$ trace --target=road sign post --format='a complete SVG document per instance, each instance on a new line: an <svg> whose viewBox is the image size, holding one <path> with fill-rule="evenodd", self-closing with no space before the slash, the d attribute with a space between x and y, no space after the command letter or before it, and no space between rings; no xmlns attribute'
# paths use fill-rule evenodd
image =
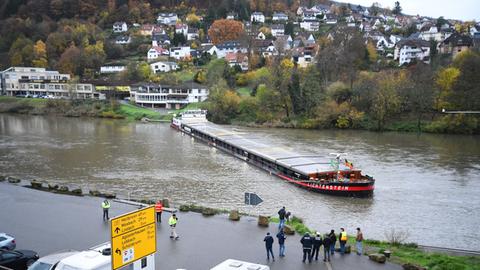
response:
<svg viewBox="0 0 480 270"><path fill-rule="evenodd" d="M149 207L145 208L122 215L111 219L111 239L112 261L112 270L115 270L132 263L156 252L156 241L155 210L153 205Z"/></svg>

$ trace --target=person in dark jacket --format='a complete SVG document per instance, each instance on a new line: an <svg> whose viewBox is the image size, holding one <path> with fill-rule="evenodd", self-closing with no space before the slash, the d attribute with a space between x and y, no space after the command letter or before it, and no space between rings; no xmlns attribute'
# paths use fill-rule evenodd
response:
<svg viewBox="0 0 480 270"><path fill-rule="evenodd" d="M279 255L280 257L284 257L285 255L285 241L286 237L284 233L283 228L276 236L278 240L279 246Z"/></svg>
<svg viewBox="0 0 480 270"><path fill-rule="evenodd" d="M334 255L335 248L337 237L336 239L335 231L332 229L329 235L327 236L329 236L331 240L330 247L331 255Z"/></svg>
<svg viewBox="0 0 480 270"><path fill-rule="evenodd" d="M311 256L313 260L314 256L316 261L317 259L318 261L319 250L322 244L323 243L322 238L319 232L317 232L315 237L313 239L313 248Z"/></svg>
<svg viewBox="0 0 480 270"><path fill-rule="evenodd" d="M279 231L284 227L285 223L285 217L286 213L285 206L284 206L278 211L279 219Z"/></svg>
<svg viewBox="0 0 480 270"><path fill-rule="evenodd" d="M330 249L332 241L330 235L325 234L323 241L324 251L324 260L322 261L326 262L328 257L328 261L330 261L330 254L331 250Z"/></svg>
<svg viewBox="0 0 480 270"><path fill-rule="evenodd" d="M273 238L270 234L269 232L268 232L264 239L266 249L267 253L267 260L271 259L270 258L270 253L274 262L275 260L272 248L273 246L274 239Z"/></svg>
<svg viewBox="0 0 480 270"><path fill-rule="evenodd" d="M301 242L303 250L303 260L301 261L305 262L306 258L308 257L309 262L311 263L312 260L311 253L313 241L312 237L310 237L309 233L305 233L300 242Z"/></svg>

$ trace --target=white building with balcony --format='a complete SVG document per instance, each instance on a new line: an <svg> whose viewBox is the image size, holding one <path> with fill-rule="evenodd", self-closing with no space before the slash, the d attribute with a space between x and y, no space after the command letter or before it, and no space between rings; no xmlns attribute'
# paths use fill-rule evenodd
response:
<svg viewBox="0 0 480 270"><path fill-rule="evenodd" d="M36 96L40 97L44 96L48 97L67 98L103 98L103 94L97 93L93 84L79 83L72 82L69 74L62 74L57 71L48 71L44 68L28 67L10 67L0 73L0 93L10 96L32 97Z"/></svg>
<svg viewBox="0 0 480 270"><path fill-rule="evenodd" d="M398 42L395 47L394 54L394 60L399 60L399 66L410 63L412 60L422 61L425 63L429 63L430 53L430 42L424 40L418 39L405 39Z"/></svg>
<svg viewBox="0 0 480 270"><path fill-rule="evenodd" d="M148 83L135 85L131 87L131 100L134 100L136 104L141 106L155 108L179 109L191 103L201 102L207 100L210 91L205 86L192 82L187 82L182 85L171 86L171 85L152 84Z"/></svg>

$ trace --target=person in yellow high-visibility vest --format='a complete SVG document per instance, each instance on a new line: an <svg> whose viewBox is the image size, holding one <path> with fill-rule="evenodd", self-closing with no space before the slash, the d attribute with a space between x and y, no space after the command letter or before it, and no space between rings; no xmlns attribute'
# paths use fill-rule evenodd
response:
<svg viewBox="0 0 480 270"><path fill-rule="evenodd" d="M108 220L109 218L109 211L110 205L109 201L105 199L102 203L103 215L103 220Z"/></svg>
<svg viewBox="0 0 480 270"><path fill-rule="evenodd" d="M339 235L340 248L340 252L342 255L345 254L345 246L348 239L347 233L346 233L344 228L341 228L341 231Z"/></svg>
<svg viewBox="0 0 480 270"><path fill-rule="evenodd" d="M177 240L178 240L179 237L176 232L176 226L178 221L178 217L177 219L176 214L172 214L172 215L169 219L169 223L171 230L170 238Z"/></svg>

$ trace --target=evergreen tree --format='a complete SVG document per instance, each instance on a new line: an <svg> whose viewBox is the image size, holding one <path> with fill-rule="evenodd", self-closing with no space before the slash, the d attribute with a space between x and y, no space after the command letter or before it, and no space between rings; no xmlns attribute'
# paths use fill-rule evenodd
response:
<svg viewBox="0 0 480 270"><path fill-rule="evenodd" d="M400 15L402 11L402 9L400 5L400 2L398 1L395 2L395 7L393 8L392 13L396 15Z"/></svg>

